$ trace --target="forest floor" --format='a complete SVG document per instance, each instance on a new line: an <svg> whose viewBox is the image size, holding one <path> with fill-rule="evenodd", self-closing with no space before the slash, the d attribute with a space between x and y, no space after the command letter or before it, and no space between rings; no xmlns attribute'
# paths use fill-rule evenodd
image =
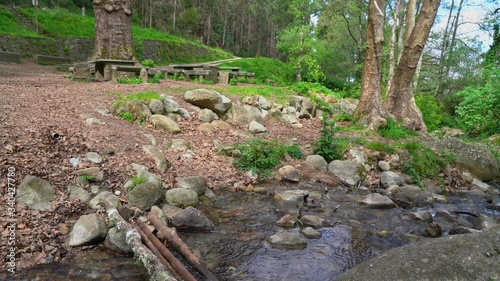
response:
<svg viewBox="0 0 500 281"><path fill-rule="evenodd" d="M232 127L229 131L217 131L211 135L198 132L197 127L201 124L192 108L182 98L183 93L189 89L202 88L221 89L222 85L205 85L185 81L163 80L158 84L125 85L108 82L76 82L66 78L67 73L55 71L53 66L42 66L26 60L21 64L0 64L0 190L2 197L0 212L2 231L0 251L3 258L8 253L7 240L9 219L15 218L17 223L16 238L17 264L18 270L44 261L51 255L57 260L68 254L62 246L72 222L88 210L79 202L69 200L68 186L75 183L76 176L71 173L75 170L92 166L90 162L80 161L79 168L73 168L69 161L73 157L81 157L91 151L99 152L103 149L111 149L116 153L112 156L103 155L104 161L101 167L105 175L106 188L112 191L120 190L133 173L130 164L137 163L147 166L156 174L154 161L142 150L142 146L151 143L144 134L152 134L157 138L158 144L165 152L171 167L163 174L159 174L166 188L171 188L176 176L206 175L208 187L214 190L235 185L246 185L252 181L247 176L233 168L230 157L218 155L214 148L213 141L218 139L224 143L236 143L246 140L236 132L248 129L228 121ZM149 91L168 94L191 113L192 119L178 122L183 132L175 136L155 130L150 125L127 122L115 114L104 116L95 111L97 106L104 106L111 112L117 94L135 93ZM28 174L47 180L56 190L57 197L50 212L28 210L20 204L16 204L14 217L8 217L7 190L9 171L15 170L16 187ZM297 129L281 121L270 121L265 123L269 133L265 138L285 141L293 138L294 142L304 146L317 140L321 122L317 119L302 121L304 128ZM192 161L182 161L179 156L184 152L174 152L166 148L168 139L179 138L190 141L191 149L196 155ZM104 125L89 125L84 121L87 116L98 118ZM50 133L55 132L61 136L59 141L52 139ZM297 160L289 159L290 164L300 165ZM229 97L237 101L237 96Z"/></svg>

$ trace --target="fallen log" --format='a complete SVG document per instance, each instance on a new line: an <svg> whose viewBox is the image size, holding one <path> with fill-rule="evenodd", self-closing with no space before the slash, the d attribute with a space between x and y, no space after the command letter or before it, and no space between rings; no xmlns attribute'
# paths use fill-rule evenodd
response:
<svg viewBox="0 0 500 281"><path fill-rule="evenodd" d="M107 214L111 222L113 222L119 230L126 234L126 243L131 247L135 257L140 260L147 270L151 281L178 281L169 271L165 265L142 243L140 234L127 222L121 217L116 208L108 208Z"/></svg>
<svg viewBox="0 0 500 281"><path fill-rule="evenodd" d="M197 281L192 275L176 257L164 246L161 242L147 227L143 222L137 221L137 224L142 231L148 239L152 242L153 246L160 252L163 257L165 257L179 275L182 280L187 281Z"/></svg>
<svg viewBox="0 0 500 281"><path fill-rule="evenodd" d="M168 227L154 214L150 213L148 217L150 221L158 231L157 234L159 238L167 241L193 268L204 276L207 280L212 281L218 281L217 277L205 266L201 263L199 259L195 256L189 248L179 237L176 232L176 229Z"/></svg>

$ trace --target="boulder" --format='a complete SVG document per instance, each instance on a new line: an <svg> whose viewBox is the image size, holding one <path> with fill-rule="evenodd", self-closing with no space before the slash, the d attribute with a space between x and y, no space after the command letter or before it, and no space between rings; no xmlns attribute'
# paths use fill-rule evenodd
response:
<svg viewBox="0 0 500 281"><path fill-rule="evenodd" d="M156 146L152 145L145 145L142 147L145 152L155 160L157 170L162 173L164 173L167 169L169 167L169 163L164 154L162 150Z"/></svg>
<svg viewBox="0 0 500 281"><path fill-rule="evenodd" d="M298 182L300 181L301 177L301 176L298 170L294 167L290 165L285 165L278 170L276 174L276 178L281 181Z"/></svg>
<svg viewBox="0 0 500 281"><path fill-rule="evenodd" d="M185 151L189 149L190 147L190 143L187 141L183 139L172 139L169 143L169 148L175 151Z"/></svg>
<svg viewBox="0 0 500 281"><path fill-rule="evenodd" d="M323 220L320 218L316 216L312 215L305 215L300 218L300 220L303 225L315 228L315 229L320 228L321 228L323 224Z"/></svg>
<svg viewBox="0 0 500 281"><path fill-rule="evenodd" d="M389 171L390 169L390 164L386 161L384 161L382 160L378 162L378 167L379 165L380 170L385 171Z"/></svg>
<svg viewBox="0 0 500 281"><path fill-rule="evenodd" d="M81 177L88 177L90 181L101 181L104 179L104 175L102 171L97 167L91 167L89 168L81 169L73 172L73 174L74 174Z"/></svg>
<svg viewBox="0 0 500 281"><path fill-rule="evenodd" d="M88 160L93 163L98 164L102 163L103 159L102 158L98 153L94 152L89 152L85 155L87 159Z"/></svg>
<svg viewBox="0 0 500 281"><path fill-rule="evenodd" d="M68 237L68 242L69 246L76 247L81 246L92 245L100 242L104 240L107 233L107 227L104 219L101 215L97 214L82 215L75 224L73 228Z"/></svg>
<svg viewBox="0 0 500 281"><path fill-rule="evenodd" d="M251 121L249 125L249 131L253 133L262 133L267 132L267 128L258 122L256 121Z"/></svg>
<svg viewBox="0 0 500 281"><path fill-rule="evenodd" d="M373 208L391 208L396 207L395 203L388 197L377 193L372 193L362 198L359 202Z"/></svg>
<svg viewBox="0 0 500 281"><path fill-rule="evenodd" d="M342 181L352 186L356 185L366 177L366 168L361 164L355 161L347 160L333 160L328 166L328 170L331 175L338 177Z"/></svg>
<svg viewBox="0 0 500 281"><path fill-rule="evenodd" d="M322 236L320 232L315 229L311 227L304 227L306 228L302 228L300 231L306 238L313 239L318 239Z"/></svg>
<svg viewBox="0 0 500 281"><path fill-rule="evenodd" d="M121 203L120 199L111 192L107 191L103 191L97 195L89 202L89 206L93 209L100 209L100 207L111 206L118 207Z"/></svg>
<svg viewBox="0 0 500 281"><path fill-rule="evenodd" d="M445 139L435 141L430 145L449 153L453 153L456 157L455 165L462 169L469 171L474 176L482 181L489 181L500 177L500 165L491 151L485 145L468 143L456 138L443 138Z"/></svg>
<svg viewBox="0 0 500 281"><path fill-rule="evenodd" d="M171 221L174 216L179 213L183 211L183 209L169 204L164 204L161 209L168 220L169 221Z"/></svg>
<svg viewBox="0 0 500 281"><path fill-rule="evenodd" d="M297 221L297 218L289 214L284 215L281 219L276 222L276 225L280 227L294 227Z"/></svg>
<svg viewBox="0 0 500 281"><path fill-rule="evenodd" d="M355 161L361 164L365 164L366 162L367 157L365 153L364 152L354 148L353 148L349 150L349 154L351 154L354 158Z"/></svg>
<svg viewBox="0 0 500 281"><path fill-rule="evenodd" d="M181 188L185 188L193 190L199 195L201 195L205 193L207 189L206 188L206 178L202 176L191 176L189 177L178 177L174 180L176 180L176 187Z"/></svg>
<svg viewBox="0 0 500 281"><path fill-rule="evenodd" d="M170 97L167 96L163 98L163 103L164 109L166 113L178 113L180 109L180 105L173 99Z"/></svg>
<svg viewBox="0 0 500 281"><path fill-rule="evenodd" d="M200 211L193 207L187 207L187 208L177 213L173 216L171 221L173 226L175 226L178 230L197 231L213 231L215 228L214 224Z"/></svg>
<svg viewBox="0 0 500 281"><path fill-rule="evenodd" d="M328 163L326 161L322 156L318 155L310 155L306 157L306 164L310 167L322 172L324 172L326 171L328 167Z"/></svg>
<svg viewBox="0 0 500 281"><path fill-rule="evenodd" d="M136 171L136 176L140 178L144 178L145 182L153 183L157 186L161 188L163 187L163 184L161 179L155 175L149 172L147 167L137 164L133 163L132 165L131 163L132 168Z"/></svg>
<svg viewBox="0 0 500 281"><path fill-rule="evenodd" d="M275 197L280 197L278 198L284 201L291 201L296 202L300 204L302 204L305 202L305 198L309 196L309 192L305 190L285 190L285 191L277 193Z"/></svg>
<svg viewBox="0 0 500 281"><path fill-rule="evenodd" d="M404 185L400 187L398 192L392 196L393 201L400 207L407 208L420 207L432 204L433 199L432 195L428 192L423 191L420 187L413 185Z"/></svg>
<svg viewBox="0 0 500 281"><path fill-rule="evenodd" d="M381 173L380 178L381 185L385 188L387 188L392 185L397 185L399 186L404 184L404 178L394 172L390 171L385 171Z"/></svg>
<svg viewBox="0 0 500 281"><path fill-rule="evenodd" d="M137 186L125 196L129 205L135 206L142 210L147 211L155 204L162 199L164 193L162 188L153 183L147 182L141 184Z"/></svg>
<svg viewBox="0 0 500 281"><path fill-rule="evenodd" d="M191 189L183 188L174 188L167 191L165 197L167 202L172 205L175 206L181 206L186 207L196 205L199 201L197 192Z"/></svg>
<svg viewBox="0 0 500 281"><path fill-rule="evenodd" d="M210 109L216 113L221 115L227 112L231 106L231 102L227 98L222 96L221 94L217 92L212 90L202 89L195 89L197 90L192 90L185 92L184 97L185 101L192 104L202 108L206 108Z"/></svg>
<svg viewBox="0 0 500 281"><path fill-rule="evenodd" d="M181 130L179 126L176 122L169 118L165 116L161 115L152 115L150 118L151 121L157 129L176 134L181 132Z"/></svg>
<svg viewBox="0 0 500 281"><path fill-rule="evenodd" d="M246 109L242 106L238 104L233 104L231 111L231 117L233 121L240 125L247 125L253 120L250 120L250 116Z"/></svg>
<svg viewBox="0 0 500 281"><path fill-rule="evenodd" d="M55 192L53 188L50 183L42 179L35 176L27 175L20 184L17 189L16 198L16 202L25 204L28 208L37 210L46 211L50 210L52 207L52 202L55 198Z"/></svg>
<svg viewBox="0 0 500 281"><path fill-rule="evenodd" d="M206 108L198 112L198 119L203 122L206 123L210 123L216 119L217 117L217 115L211 110Z"/></svg>
<svg viewBox="0 0 500 281"><path fill-rule="evenodd" d="M154 114L160 114L160 115L164 113L165 111L164 105L161 100L156 99L152 99L149 104L149 108L153 115Z"/></svg>
<svg viewBox="0 0 500 281"><path fill-rule="evenodd" d="M435 238L440 237L442 234L442 230L439 224L435 223L429 223L426 228L424 234L424 235L428 237Z"/></svg>
<svg viewBox="0 0 500 281"><path fill-rule="evenodd" d="M290 232L282 232L277 234L273 235L269 238L269 242L273 248L275 248L285 250L291 250L302 249L306 248L307 244L307 242L303 239L295 234Z"/></svg>
<svg viewBox="0 0 500 281"><path fill-rule="evenodd" d="M148 106L136 100L127 100L129 101L122 102L116 109L116 113L118 114L127 112L131 114L134 118L135 119L141 119L145 120L151 117L151 112Z"/></svg>
<svg viewBox="0 0 500 281"><path fill-rule="evenodd" d="M108 232L105 239L105 245L109 248L114 251L125 253L132 253L132 249L131 248L126 242L126 238L124 233L119 231L116 227L112 227Z"/></svg>
<svg viewBox="0 0 500 281"><path fill-rule="evenodd" d="M355 266L343 274L337 281L366 280L383 280L387 281L406 280L441 280L445 281L458 280L489 280L493 277L498 276L499 268L498 260L499 256L498 251L500 247L500 225L482 233L473 234L455 235L451 237L444 237L433 239L427 239L389 250L378 256Z"/></svg>
<svg viewBox="0 0 500 281"><path fill-rule="evenodd" d="M211 133L215 132L215 128L209 123L203 123L198 126L197 130L202 133Z"/></svg>
<svg viewBox="0 0 500 281"><path fill-rule="evenodd" d="M69 191L70 189L70 199L77 199L81 202L85 203L89 202L90 198L91 198L91 194L84 189L78 186L73 185L68 187Z"/></svg>

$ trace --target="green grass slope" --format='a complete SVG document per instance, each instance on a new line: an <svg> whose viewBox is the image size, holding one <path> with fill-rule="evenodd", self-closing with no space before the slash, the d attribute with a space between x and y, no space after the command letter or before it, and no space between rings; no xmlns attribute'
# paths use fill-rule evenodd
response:
<svg viewBox="0 0 500 281"><path fill-rule="evenodd" d="M43 38L44 36L38 34L34 31L26 27L8 10L4 6L0 5L0 34L5 34L21 36L26 37Z"/></svg>

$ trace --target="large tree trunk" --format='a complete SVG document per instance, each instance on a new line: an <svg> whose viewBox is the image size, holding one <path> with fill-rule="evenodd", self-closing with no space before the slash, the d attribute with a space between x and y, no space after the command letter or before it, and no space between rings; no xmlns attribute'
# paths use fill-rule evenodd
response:
<svg viewBox="0 0 500 281"><path fill-rule="evenodd" d="M418 19L406 43L399 63L394 76L394 80L385 104L388 110L397 120L402 122L405 127L415 130L426 131L426 127L420 111L416 105L413 95L412 84L412 80L416 71L418 63L437 13L440 2L440 0L424 0Z"/></svg>
<svg viewBox="0 0 500 281"><path fill-rule="evenodd" d="M130 8L130 0L93 0L95 17L96 33L93 53L89 60L104 59L131 60L136 60L131 28L131 18L132 12Z"/></svg>
<svg viewBox="0 0 500 281"><path fill-rule="evenodd" d="M381 94L380 83L382 47L384 40L384 32L383 34L384 22L385 0L370 0L369 5L366 52L362 76L361 95L360 101L355 111L354 116L363 124L371 124L374 119L385 114L381 99Z"/></svg>

